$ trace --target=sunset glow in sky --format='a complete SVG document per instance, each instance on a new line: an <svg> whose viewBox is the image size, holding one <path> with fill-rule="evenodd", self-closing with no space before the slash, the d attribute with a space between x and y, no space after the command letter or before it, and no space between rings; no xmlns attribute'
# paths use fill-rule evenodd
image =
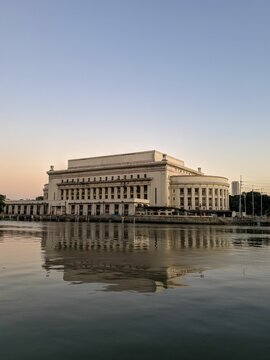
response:
<svg viewBox="0 0 270 360"><path fill-rule="evenodd" d="M187 166L201 169L208 174L225 176L236 181L242 173L247 189L252 185L270 192L269 142L270 126L270 48L270 1L229 0L45 0L0 0L0 118L1 130L0 153L0 192L11 199L32 198L42 194L43 184L47 182L46 172L52 164L56 169L67 168L67 159L155 149L184 160Z"/></svg>

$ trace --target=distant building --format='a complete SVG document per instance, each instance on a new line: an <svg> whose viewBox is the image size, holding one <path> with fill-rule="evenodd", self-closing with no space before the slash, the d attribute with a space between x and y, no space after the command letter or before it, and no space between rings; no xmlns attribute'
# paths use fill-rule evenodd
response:
<svg viewBox="0 0 270 360"><path fill-rule="evenodd" d="M185 166L184 162L166 154L154 150L141 152L79 159L68 160L68 168L63 170L55 170L52 165L48 173L49 181L44 187L44 202L32 202L7 201L6 213L13 215L80 215L84 216L101 215L134 215L138 206L174 207L184 210L229 210L228 192L229 188L228 179L223 177L204 175L200 169L194 170Z"/></svg>
<svg viewBox="0 0 270 360"><path fill-rule="evenodd" d="M231 186L231 194L232 196L239 195L240 195L240 185L239 181L232 181Z"/></svg>

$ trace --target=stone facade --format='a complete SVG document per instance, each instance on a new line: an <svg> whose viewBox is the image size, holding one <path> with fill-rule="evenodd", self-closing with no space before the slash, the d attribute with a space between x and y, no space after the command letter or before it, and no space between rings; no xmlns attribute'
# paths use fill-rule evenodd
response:
<svg viewBox="0 0 270 360"><path fill-rule="evenodd" d="M183 161L154 150L152 151L69 160L67 169L56 171L52 165L48 173L49 181L43 188L44 198L43 203L32 201L7 201L6 214L21 215L26 214L33 215L37 214L58 215L80 215L84 216L101 215L134 215L137 206L175 207L185 210L228 210L228 179L221 177L204 175L200 169L194 170L186 167Z"/></svg>

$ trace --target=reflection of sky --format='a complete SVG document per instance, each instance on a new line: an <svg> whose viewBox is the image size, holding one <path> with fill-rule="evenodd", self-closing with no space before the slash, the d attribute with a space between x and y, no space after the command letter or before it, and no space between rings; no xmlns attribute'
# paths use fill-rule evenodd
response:
<svg viewBox="0 0 270 360"><path fill-rule="evenodd" d="M0 145L1 159L0 191L13 198L38 196L46 179L46 171L52 163L58 168L65 168L67 159L72 158L143 150L156 148L185 160L188 166L196 168L200 166L207 173L229 176L231 180L238 179L241 172L247 180L256 174L257 182L267 182L270 177L270 170L265 168L265 157L268 152L269 114L269 21L268 16L270 5L267 1L182 1L151 0L144 2L115 0L93 1L80 1L80 6L74 1L36 1L2 0L0 18L1 28L0 95L1 141Z"/></svg>

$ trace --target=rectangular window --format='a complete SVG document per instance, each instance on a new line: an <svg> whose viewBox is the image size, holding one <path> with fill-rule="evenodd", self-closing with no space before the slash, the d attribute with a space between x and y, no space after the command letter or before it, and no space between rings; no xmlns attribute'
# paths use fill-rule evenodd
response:
<svg viewBox="0 0 270 360"><path fill-rule="evenodd" d="M137 194L137 198L140 199L141 198L140 187L141 186L137 186L136 189Z"/></svg>
<svg viewBox="0 0 270 360"><path fill-rule="evenodd" d="M144 199L148 199L148 186L146 185L144 185Z"/></svg>
<svg viewBox="0 0 270 360"><path fill-rule="evenodd" d="M82 216L83 214L83 205L80 205L79 208L79 215Z"/></svg>
<svg viewBox="0 0 270 360"><path fill-rule="evenodd" d="M92 205L90 204L88 204L88 216L91 216L92 212Z"/></svg>
<svg viewBox="0 0 270 360"><path fill-rule="evenodd" d="M126 204L124 206L124 216L128 216L129 214L129 206L130 205Z"/></svg>

